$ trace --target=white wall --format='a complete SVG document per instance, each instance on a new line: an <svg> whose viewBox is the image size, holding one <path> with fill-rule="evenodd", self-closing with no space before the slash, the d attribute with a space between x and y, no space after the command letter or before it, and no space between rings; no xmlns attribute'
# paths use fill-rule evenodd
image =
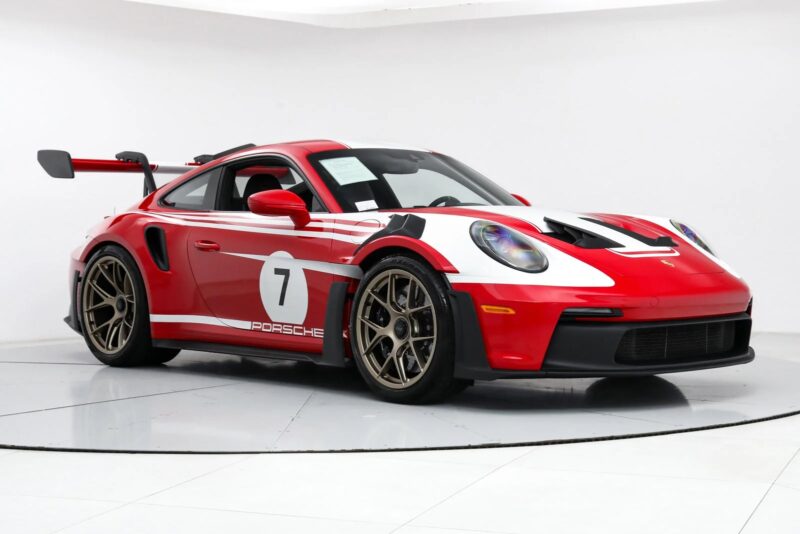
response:
<svg viewBox="0 0 800 534"><path fill-rule="evenodd" d="M432 147L454 155L539 204L581 210L662 214L678 217L699 227L720 253L743 274L755 293L756 330L800 332L795 306L800 301L797 202L800 159L800 4L789 0L736 1L604 12L437 24L374 30L333 30L110 1L5 0L0 6L0 173L3 186L0 340L60 337L70 333L60 321L67 308L67 257L89 226L104 215L132 204L140 195L141 181L135 176L82 176L74 181L48 180L34 159L38 148L65 148L80 157L108 157L123 149L145 151L152 159L172 161L250 141L261 143L312 137L379 139Z"/></svg>

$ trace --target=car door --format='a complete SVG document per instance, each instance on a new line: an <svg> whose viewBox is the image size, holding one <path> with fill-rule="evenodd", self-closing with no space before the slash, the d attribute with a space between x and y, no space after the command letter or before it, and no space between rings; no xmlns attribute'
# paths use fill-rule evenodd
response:
<svg viewBox="0 0 800 534"><path fill-rule="evenodd" d="M301 175L288 161L272 157L244 160L227 165L222 171L216 210L200 217L200 221L192 225L187 238L187 253L200 295L214 315L209 332L214 331L210 341L316 353L321 352L326 303L333 277L330 261L332 233L319 223L297 230L289 217L256 215L246 209L248 196L260 191L279 188L301 192L308 200L308 205L317 210L324 209L319 202L308 196L311 192Z"/></svg>

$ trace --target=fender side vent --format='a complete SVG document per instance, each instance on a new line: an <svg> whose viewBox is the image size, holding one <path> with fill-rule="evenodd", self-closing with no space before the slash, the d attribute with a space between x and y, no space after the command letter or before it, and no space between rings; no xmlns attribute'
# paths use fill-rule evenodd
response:
<svg viewBox="0 0 800 534"><path fill-rule="evenodd" d="M166 236L163 228L156 226L147 226L144 233L146 244L151 257L158 268L163 271L169 271L169 262L166 243Z"/></svg>

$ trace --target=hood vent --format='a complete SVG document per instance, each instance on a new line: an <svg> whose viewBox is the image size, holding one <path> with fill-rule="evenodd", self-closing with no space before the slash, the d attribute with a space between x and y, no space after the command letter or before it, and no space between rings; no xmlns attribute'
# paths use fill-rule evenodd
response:
<svg viewBox="0 0 800 534"><path fill-rule="evenodd" d="M592 249L621 248L622 245L604 237L579 228L562 223L546 217L545 216L544 220L551 232L544 232L544 235L569 243L581 248Z"/></svg>
<svg viewBox="0 0 800 534"><path fill-rule="evenodd" d="M596 219L585 217L581 217L581 219L613 230L632 238L652 247L675 247L679 245L674 242L672 238L668 236L660 236L655 238L651 238L631 230Z"/></svg>

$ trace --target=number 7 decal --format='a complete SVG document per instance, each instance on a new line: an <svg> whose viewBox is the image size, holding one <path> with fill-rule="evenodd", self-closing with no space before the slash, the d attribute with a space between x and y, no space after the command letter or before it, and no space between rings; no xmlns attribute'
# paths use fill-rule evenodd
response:
<svg viewBox="0 0 800 534"><path fill-rule="evenodd" d="M298 262L286 251L276 251L263 259L264 263L259 276L259 288L261 300L265 310L271 321L289 324L301 324L305 322L309 304L308 283L303 268L302 263Z"/></svg>
<svg viewBox="0 0 800 534"><path fill-rule="evenodd" d="M284 305L287 288L290 276L290 270L285 268L274 268L274 274L280 276L284 277L281 289L279 300L279 307Z"/></svg>

